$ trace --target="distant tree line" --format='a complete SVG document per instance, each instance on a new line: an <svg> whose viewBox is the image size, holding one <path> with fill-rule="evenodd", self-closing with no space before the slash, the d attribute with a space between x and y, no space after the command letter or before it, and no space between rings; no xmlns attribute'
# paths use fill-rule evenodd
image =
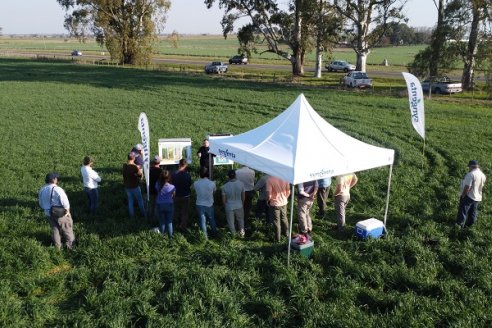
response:
<svg viewBox="0 0 492 328"><path fill-rule="evenodd" d="M402 46L413 45L430 44L432 36L433 29L429 27L420 27L418 28L410 27L405 23L390 22L388 25L385 32L382 36L380 40L377 44L377 46Z"/></svg>

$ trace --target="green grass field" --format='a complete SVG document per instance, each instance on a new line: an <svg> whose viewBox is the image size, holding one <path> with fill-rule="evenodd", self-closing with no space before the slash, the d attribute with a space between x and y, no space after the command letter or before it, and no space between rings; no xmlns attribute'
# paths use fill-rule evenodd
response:
<svg viewBox="0 0 492 328"><path fill-rule="evenodd" d="M0 174L0 327L165 327L371 327L490 327L492 323L491 297L492 293L492 213L487 184L477 224L471 230L459 231L454 225L460 179L465 173L468 160L477 158L490 178L491 101L435 96L426 103L427 136L425 159L422 155L422 141L411 127L407 98L344 90L231 80L219 78L112 67L102 67L8 59L0 59L0 132L5 158ZM388 168L358 172L360 182L353 191L347 215L348 229L342 236L334 232L335 221L332 209L324 218L314 220L315 253L311 260L293 254L290 268L286 267L286 245L272 243L272 231L260 221L254 221L245 240L230 237L226 231L222 206L215 207L222 228L217 239L206 241L200 236L192 210L193 228L187 233L176 233L172 242L150 230L152 225L128 219L120 170L128 151L139 139L137 120L140 112L145 111L149 117L153 154L157 149L157 138L192 137L195 152L206 133L241 133L266 122L280 113L302 92L316 111L337 128L368 143L396 150L388 224L389 235L383 240L357 241L352 231L357 221L371 217L383 218ZM66 190L71 203L78 245L72 252L58 251L51 245L49 224L37 204L37 194L46 173L55 170L61 174L60 185ZM86 213L80 173L81 158L88 153L95 158L95 168L102 176L100 209L96 219ZM224 182L224 170L218 170L218 186ZM197 157L191 168L195 178Z"/></svg>

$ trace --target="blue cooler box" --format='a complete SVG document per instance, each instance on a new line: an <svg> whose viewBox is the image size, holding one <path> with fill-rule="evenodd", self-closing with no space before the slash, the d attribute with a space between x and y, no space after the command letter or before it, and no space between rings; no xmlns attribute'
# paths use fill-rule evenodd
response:
<svg viewBox="0 0 492 328"><path fill-rule="evenodd" d="M363 239L369 238L375 238L375 239L379 238L383 234L384 226L383 222L374 218L370 218L370 219L359 221L356 225L355 231L357 236Z"/></svg>

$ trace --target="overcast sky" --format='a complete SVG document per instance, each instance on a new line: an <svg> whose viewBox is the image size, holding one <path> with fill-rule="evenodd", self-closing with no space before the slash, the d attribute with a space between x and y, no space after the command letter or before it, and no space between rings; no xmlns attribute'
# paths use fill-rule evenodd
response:
<svg viewBox="0 0 492 328"><path fill-rule="evenodd" d="M3 34L59 34L66 33L63 23L65 13L61 8L56 0L0 0L0 25L3 29ZM217 7L207 11L203 0L171 0L172 6L168 14L168 19L164 33L170 33L175 30L181 34L199 34L203 33L220 34L221 30L220 21L223 13ZM415 27L427 26L432 27L436 22L437 12L432 0L408 0L405 11L409 20L408 25ZM281 0L286 4L289 0Z"/></svg>

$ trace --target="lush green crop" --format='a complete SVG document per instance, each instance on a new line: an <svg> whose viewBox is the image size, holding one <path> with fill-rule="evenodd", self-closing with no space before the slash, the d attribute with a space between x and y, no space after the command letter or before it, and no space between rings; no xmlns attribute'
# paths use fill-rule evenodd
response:
<svg viewBox="0 0 492 328"><path fill-rule="evenodd" d="M333 89L280 85L110 67L0 59L0 135L5 156L0 175L0 327L78 326L85 327L162 327L168 325L179 327L368 327L434 326L443 327L489 327L492 323L492 243L490 239L492 213L487 195L482 205L478 224L471 229L459 232L455 227L458 187L469 159L475 158L482 162L485 173L490 175L491 103L440 96L426 102L427 138L424 158L422 154L422 141L411 127L407 99ZM128 219L120 171L128 151L139 139L137 119L140 112L146 112L150 122L152 153L156 152L157 138L192 137L195 151L206 133L223 132L238 134L268 121L285 109L302 91L313 107L334 126L365 142L394 149L396 153L393 175L387 237L379 240L359 241L353 237L352 229L357 221L371 217L381 218L384 213L388 168L359 172L360 182L353 191L348 211L348 231L340 235L331 230L336 224L331 210L324 218L314 220L315 253L311 260L294 254L287 269L285 244L273 244L271 230L259 220L251 222L251 229L244 240L230 237L225 230L222 206L216 207L221 229L219 237L208 242L202 238L195 223L188 233L176 233L172 242L151 231L152 225ZM72 207L78 244L75 250L58 252L50 243L49 225L37 205L37 193L46 173L53 170L60 172L60 185L67 191ZM102 176L100 209L96 218L87 216L79 169L85 154L95 156L95 168ZM217 172L218 185L223 183L224 169ZM196 177L196 161L191 170Z"/></svg>

